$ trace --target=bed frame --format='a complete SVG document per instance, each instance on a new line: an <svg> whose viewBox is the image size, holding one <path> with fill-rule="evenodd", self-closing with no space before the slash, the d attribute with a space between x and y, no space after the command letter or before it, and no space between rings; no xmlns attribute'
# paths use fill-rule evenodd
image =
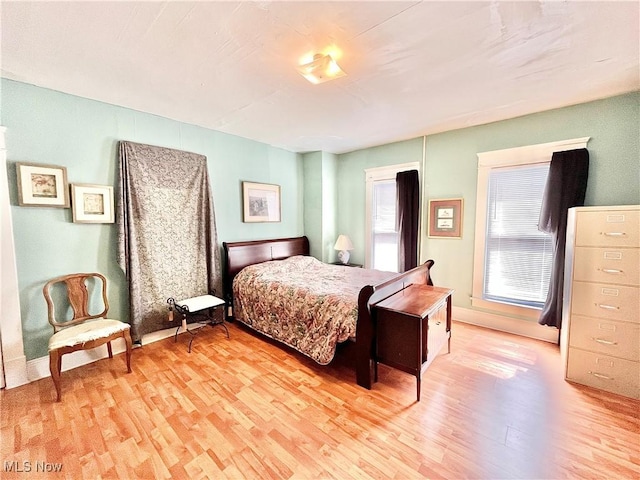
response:
<svg viewBox="0 0 640 480"><path fill-rule="evenodd" d="M355 365L357 384L370 390L374 379L374 361L376 338L375 320L371 313L371 306L400 291L412 284L422 284L433 285L430 274L430 269L434 264L433 260L429 260L423 264L397 276L381 284L364 286L359 293L358 304L358 316L356 328L355 355ZM223 278L224 297L227 305L231 307L229 316L232 317L233 297L232 284L236 274L246 266L273 260L279 260L298 255L309 255L309 242L306 236L301 237L241 242L222 242L226 260Z"/></svg>

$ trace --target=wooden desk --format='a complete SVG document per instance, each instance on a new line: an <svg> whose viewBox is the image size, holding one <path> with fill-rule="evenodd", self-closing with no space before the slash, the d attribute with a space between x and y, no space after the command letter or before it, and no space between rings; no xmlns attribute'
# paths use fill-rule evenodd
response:
<svg viewBox="0 0 640 480"><path fill-rule="evenodd" d="M446 342L450 353L451 321L451 297L453 290L446 288L413 284L399 292L372 306L372 313L375 317L376 331L375 379L377 382L377 364L382 363L414 375L417 380L417 401L420 401L421 375L428 367Z"/></svg>

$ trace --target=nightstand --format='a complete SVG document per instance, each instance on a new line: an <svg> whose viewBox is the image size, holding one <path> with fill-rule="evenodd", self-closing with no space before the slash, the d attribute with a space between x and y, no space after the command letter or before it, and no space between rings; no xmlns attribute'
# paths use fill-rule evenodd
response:
<svg viewBox="0 0 640 480"><path fill-rule="evenodd" d="M346 266L350 267L363 268L363 265L361 264L348 263L346 264L343 263L338 261L339 262L333 262L330 264L335 265Z"/></svg>
<svg viewBox="0 0 640 480"><path fill-rule="evenodd" d="M375 378L377 382L377 364L381 363L414 375L417 380L417 401L420 401L421 376L446 343L450 353L451 321L451 297L453 290L446 288L413 284L372 306L372 313L376 321L376 337Z"/></svg>

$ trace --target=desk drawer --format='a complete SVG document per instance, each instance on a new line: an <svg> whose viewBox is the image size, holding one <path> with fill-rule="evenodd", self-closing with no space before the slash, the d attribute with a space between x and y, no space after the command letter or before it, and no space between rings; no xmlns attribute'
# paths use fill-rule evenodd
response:
<svg viewBox="0 0 640 480"><path fill-rule="evenodd" d="M606 283L640 286L640 249L621 249L598 247L576 247L575 251L574 272L573 276L574 280L579 281Z"/></svg>
<svg viewBox="0 0 640 480"><path fill-rule="evenodd" d="M572 316L571 321L569 345L573 347L634 361L640 361L640 324L631 323L580 316Z"/></svg>
<svg viewBox="0 0 640 480"><path fill-rule="evenodd" d="M581 246L608 246L631 247L638 247L640 242L640 211L636 210L618 211L580 211L577 216L576 233L576 245Z"/></svg>
<svg viewBox="0 0 640 480"><path fill-rule="evenodd" d="M585 351L575 348L569 348L569 359L566 378L571 381L634 398L640 398L640 363Z"/></svg>
<svg viewBox="0 0 640 480"><path fill-rule="evenodd" d="M575 281L573 285L571 315L581 315L599 318L640 323L640 303L639 288L637 287L579 282Z"/></svg>

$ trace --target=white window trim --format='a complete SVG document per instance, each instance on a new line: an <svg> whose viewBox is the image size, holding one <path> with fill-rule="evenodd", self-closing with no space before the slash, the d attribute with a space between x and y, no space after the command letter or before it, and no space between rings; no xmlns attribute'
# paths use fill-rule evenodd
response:
<svg viewBox="0 0 640 480"><path fill-rule="evenodd" d="M482 298L485 264L485 257L487 198L490 172L493 168L550 163L553 152L577 149L586 147L590 137L583 137L574 139L486 152L478 153L478 174L474 255L473 284L471 302L472 306L531 319L538 319L540 308L522 306L499 302L486 300Z"/></svg>
<svg viewBox="0 0 640 480"><path fill-rule="evenodd" d="M397 173L412 170L418 170L420 179L420 166L419 162L406 163L365 169L366 191L366 195L365 202L366 206L365 239L365 268L371 268L372 262L372 230L373 226L371 217L372 213L373 186L375 181L391 180L396 178Z"/></svg>

